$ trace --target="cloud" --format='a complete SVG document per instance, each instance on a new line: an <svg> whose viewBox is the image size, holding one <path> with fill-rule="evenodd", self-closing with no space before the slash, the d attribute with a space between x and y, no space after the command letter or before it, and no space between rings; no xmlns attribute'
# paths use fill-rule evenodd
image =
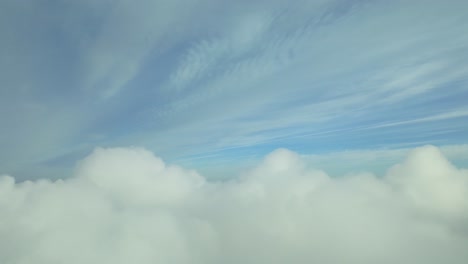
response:
<svg viewBox="0 0 468 264"><path fill-rule="evenodd" d="M356 150L350 150L311 155L305 154L301 155L302 157L310 166L319 167L325 170L332 175L343 175L347 173L353 173L365 171L368 171L379 174L383 174L389 167L405 158L413 150L409 146L414 147L420 145L428 144L428 142L420 141L422 142L412 142L408 145L394 145L392 149ZM468 145L452 145L440 146L438 147L444 156L453 163L459 166L464 167L468 166ZM336 164L337 159L340 163Z"/></svg>
<svg viewBox="0 0 468 264"><path fill-rule="evenodd" d="M389 130L401 141L414 141L413 133L398 134L402 129L417 130L427 138L435 139L430 144L438 143L432 133L436 127L458 126L452 129L462 131L460 119L466 118L466 109L450 98L457 98L467 90L451 84L462 83L467 70L460 59L459 48L464 49L465 45L456 43L465 38L466 27L461 27L466 21L460 18L458 23L448 17L458 17L457 4L439 6L436 0L422 7L420 2L409 3L372 1L314 1L313 5L302 3L286 8L280 5L253 7L250 12L240 8L232 8L235 19L216 20L216 24L225 28L214 34L204 34L185 44L168 80L161 82L161 93L177 100L167 100L146 112L149 123L154 122L157 129L161 123L166 124L166 131L146 130L136 136L130 135L118 143L129 144L139 140L151 148L171 144L170 150L183 155L198 154L220 151L225 148L256 147L268 145L275 147L287 145L296 140L298 145L310 141L314 146L325 141L331 145L345 137L350 143L362 135L362 131L379 144L386 145L381 140ZM376 148L368 139L358 147ZM192 136L198 138L200 147L193 147ZM445 139L441 144L464 143ZM187 132L191 137L177 136ZM172 137L186 140L165 140ZM343 129L352 132L343 135ZM347 148L357 148L348 143ZM448 15L440 15L441 9ZM444 43L453 38L457 41ZM421 10L425 10L424 15L419 15Z"/></svg>
<svg viewBox="0 0 468 264"><path fill-rule="evenodd" d="M410 151L405 161L393 167L382 177L364 173L334 179L324 172L309 167L300 155L285 149L276 150L265 157L257 166L233 179L221 182L208 181L196 172L165 163L147 150L135 148L123 148L97 149L77 165L75 176L66 180L42 180L17 183L9 176L0 176L0 262L12 264L41 263L296 263L466 263L468 240L468 171L454 167L435 147L427 146Z"/></svg>
<svg viewBox="0 0 468 264"><path fill-rule="evenodd" d="M33 178L32 170L42 175L65 169L66 165L49 166L50 162L89 151L95 146L141 145L171 160L187 156L206 155L232 148L266 149L270 150L283 146L305 145L313 153L335 151L335 144L344 149L359 148L372 149L387 145L420 141L441 145L465 143L467 111L464 99L467 95L467 25L465 1L365 1L320 0L291 2L282 0L268 1L159 0L81 1L26 1L2 0L0 4L1 59L0 120L3 134L0 138L0 168L18 177Z"/></svg>
<svg viewBox="0 0 468 264"><path fill-rule="evenodd" d="M109 5L110 12L104 12L100 33L85 53L85 64L87 68L86 81L84 87L88 89L103 89L101 96L107 99L115 95L123 89L126 84L136 76L152 50L156 48L162 49L168 44L163 41L163 35L170 31L175 35L175 30L171 30L171 26L177 26L183 16L187 16L186 10L193 11L191 3L184 3L180 1L152 1L142 0L137 2L131 1L121 1ZM186 9L179 9L183 3Z"/></svg>

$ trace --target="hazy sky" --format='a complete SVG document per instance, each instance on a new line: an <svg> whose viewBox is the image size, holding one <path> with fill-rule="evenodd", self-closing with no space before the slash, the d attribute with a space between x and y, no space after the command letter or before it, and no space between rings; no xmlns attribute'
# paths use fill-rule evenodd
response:
<svg viewBox="0 0 468 264"><path fill-rule="evenodd" d="M28 1L2 0L0 4L0 125L0 171L25 178L35 175L54 177L71 168L96 147L139 146L151 150L168 161L206 170L220 166L241 166L279 147L287 148L306 155L358 150L397 149L429 144L440 146L466 144L468 137L468 32L467 1L394 0L390 1L312 0L307 1L261 0L239 1L189 0L52 1L40 0Z"/></svg>

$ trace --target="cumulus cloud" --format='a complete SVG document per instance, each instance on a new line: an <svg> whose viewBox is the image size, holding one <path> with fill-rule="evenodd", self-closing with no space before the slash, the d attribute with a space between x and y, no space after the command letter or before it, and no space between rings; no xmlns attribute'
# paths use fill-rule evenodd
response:
<svg viewBox="0 0 468 264"><path fill-rule="evenodd" d="M408 263L416 264L466 263L468 257L468 171L454 167L435 147L428 146L412 150L404 162L393 167L382 177L367 173L334 178L321 171L312 168L296 153L283 149L275 150L254 168L231 180L219 182L208 181L196 172L165 163L147 150L135 148L97 149L78 164L74 177L59 181L42 180L17 183L12 176L0 176L0 262L9 264L94 263L289 263Z"/></svg>

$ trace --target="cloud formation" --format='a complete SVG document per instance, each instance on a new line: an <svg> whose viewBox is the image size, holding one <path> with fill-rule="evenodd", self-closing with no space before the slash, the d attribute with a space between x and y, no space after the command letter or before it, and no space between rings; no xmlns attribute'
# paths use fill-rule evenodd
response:
<svg viewBox="0 0 468 264"><path fill-rule="evenodd" d="M298 154L285 149L276 150L265 157L257 166L233 179L220 182L208 181L196 172L165 163L147 150L135 148L97 149L78 164L74 177L59 181L42 180L17 183L9 176L0 176L0 262L9 264L76 263L229 263L362 263L410 263L415 264L466 263L468 257L468 171L454 167L436 147L428 146L412 150L405 161L390 168L385 176L381 177L366 173L337 178L329 177L325 172L310 168Z"/></svg>
<svg viewBox="0 0 468 264"><path fill-rule="evenodd" d="M56 178L71 171L71 163L97 146L143 146L172 162L184 158L200 159L200 163L206 162L201 156L218 155L219 159L242 163L279 147L286 147L307 154L329 153L347 150L409 147L418 144L451 145L466 144L468 109L464 100L468 95L468 45L467 1L438 1L316 0L312 1L260 0L242 1L186 0L121 0L83 1L3 0L0 4L0 58L0 123L3 131L0 137L0 169L22 179L43 177ZM243 155L232 155L232 149L237 149Z"/></svg>

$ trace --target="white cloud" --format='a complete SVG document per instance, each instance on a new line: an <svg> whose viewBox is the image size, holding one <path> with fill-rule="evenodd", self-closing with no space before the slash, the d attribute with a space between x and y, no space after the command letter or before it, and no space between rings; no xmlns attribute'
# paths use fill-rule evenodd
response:
<svg viewBox="0 0 468 264"><path fill-rule="evenodd" d="M228 182L209 182L195 172L167 164L144 149L97 149L77 166L76 174L73 178L53 182L48 180L17 183L9 176L0 177L0 262L12 264L43 263L277 263L466 263L468 240L468 171L456 168L448 162L437 148L429 146L412 150L406 161L391 168L386 176L380 178L368 173L340 178L331 178L326 173L308 167L302 156L282 148L268 155L257 167Z"/></svg>
<svg viewBox="0 0 468 264"><path fill-rule="evenodd" d="M408 196L415 204L423 209L434 210L437 215L446 215L465 216L468 208L468 190L467 171L459 171L446 160L438 149L434 147L427 147L414 150L403 164L397 165L391 168L388 173L389 180L395 182L397 187L403 190L403 193Z"/></svg>
<svg viewBox="0 0 468 264"><path fill-rule="evenodd" d="M387 168L403 160L413 150L408 146L412 146L428 144L428 142L421 141L423 142L413 142L409 145L400 145L386 146L393 148L389 149L357 150L349 150L327 153L310 155L312 154L302 155L302 157L310 166L319 167L334 175L342 175L348 173L353 173L365 171L384 173ZM440 146L439 149L447 159L456 164L463 166L468 166L468 145L450 145ZM337 166L336 162L337 160L341 161Z"/></svg>

